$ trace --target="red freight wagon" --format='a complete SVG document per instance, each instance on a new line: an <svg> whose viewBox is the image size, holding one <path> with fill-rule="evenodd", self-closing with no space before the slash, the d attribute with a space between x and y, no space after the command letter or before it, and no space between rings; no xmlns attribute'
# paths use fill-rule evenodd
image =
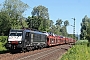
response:
<svg viewBox="0 0 90 60"><path fill-rule="evenodd" d="M48 36L47 38L47 42L48 46L51 46L56 45L56 41L54 40L56 40L54 36Z"/></svg>
<svg viewBox="0 0 90 60"><path fill-rule="evenodd" d="M60 39L60 44L64 44L65 42L65 38L60 38L61 40Z"/></svg>
<svg viewBox="0 0 90 60"><path fill-rule="evenodd" d="M66 37L65 39L65 43L69 43L69 38Z"/></svg>
<svg viewBox="0 0 90 60"><path fill-rule="evenodd" d="M73 43L73 39L71 37L70 39L70 43Z"/></svg>
<svg viewBox="0 0 90 60"><path fill-rule="evenodd" d="M77 42L75 41L77 40L73 39L73 43Z"/></svg>
<svg viewBox="0 0 90 60"><path fill-rule="evenodd" d="M61 40L59 36L55 36L56 40L56 45L60 44L60 40Z"/></svg>

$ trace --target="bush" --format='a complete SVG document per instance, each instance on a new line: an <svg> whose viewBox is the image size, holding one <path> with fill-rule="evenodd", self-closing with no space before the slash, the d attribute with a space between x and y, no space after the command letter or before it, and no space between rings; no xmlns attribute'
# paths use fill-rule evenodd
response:
<svg viewBox="0 0 90 60"><path fill-rule="evenodd" d="M5 45L7 42L7 36L0 36L0 51L6 50Z"/></svg>
<svg viewBox="0 0 90 60"><path fill-rule="evenodd" d="M68 51L65 55L64 54L60 60L90 60L90 48L85 45L76 45L74 46L70 49Z"/></svg>
<svg viewBox="0 0 90 60"><path fill-rule="evenodd" d="M6 50L7 50L4 45L4 44L0 42L0 52Z"/></svg>
<svg viewBox="0 0 90 60"><path fill-rule="evenodd" d="M79 40L74 44L77 45L87 45L88 44L88 40Z"/></svg>
<svg viewBox="0 0 90 60"><path fill-rule="evenodd" d="M90 45L90 43L87 42L89 41L87 40L80 40L76 42L74 46L71 47L73 48L70 48L66 54L64 54L60 60L90 60L90 47L87 47L88 44Z"/></svg>
<svg viewBox="0 0 90 60"><path fill-rule="evenodd" d="M0 42L4 43L7 42L7 36L0 36Z"/></svg>

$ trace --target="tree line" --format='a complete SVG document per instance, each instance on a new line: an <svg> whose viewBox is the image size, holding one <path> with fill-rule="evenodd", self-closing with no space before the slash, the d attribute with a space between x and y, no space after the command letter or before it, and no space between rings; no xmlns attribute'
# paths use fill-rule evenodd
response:
<svg viewBox="0 0 90 60"><path fill-rule="evenodd" d="M80 39L82 39L83 40L88 39L89 43L90 41L90 19L86 14L82 20L81 25L81 30Z"/></svg>
<svg viewBox="0 0 90 60"><path fill-rule="evenodd" d="M52 32L58 35L67 36L73 37L71 36L73 35L69 35L67 32L67 27L69 24L68 20L63 21L62 19L57 19L55 24L53 21L54 20L50 20L48 11L48 7L47 9L46 7L41 5L37 6L34 7L32 11L33 12L29 12L27 13L31 13L32 16L28 16L27 18L23 16L24 12L28 9L29 5L25 3L20 0L5 0L3 4L1 6L2 8L0 10L0 36L7 36L9 32L10 29L16 29L27 28L31 28L36 29L40 31L43 31Z"/></svg>

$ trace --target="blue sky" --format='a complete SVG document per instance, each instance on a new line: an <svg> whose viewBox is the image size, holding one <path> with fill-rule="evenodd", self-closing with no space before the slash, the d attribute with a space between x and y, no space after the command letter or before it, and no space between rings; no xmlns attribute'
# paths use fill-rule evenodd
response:
<svg viewBox="0 0 90 60"><path fill-rule="evenodd" d="M25 3L27 3L30 7L26 10L28 11L25 11L24 15L25 17L30 16L31 16L31 12L33 8L34 7L40 5L42 5L46 7L47 9L48 7L48 11L50 19L54 21L54 24L58 18L64 20L62 21L68 20L70 24L70 25L74 25L73 24L74 21L70 18L74 18L75 16L76 20L76 26L75 24L76 28L75 26L76 30L75 28L76 32L75 30L76 34L78 34L76 33L80 34L80 26L81 28L80 24L82 20L82 19L86 14L89 18L90 16L90 0L20 0L23 1ZM69 26L67 27L68 33L73 33L73 27ZM2 3L4 0L3 1L1 0L0 2Z"/></svg>

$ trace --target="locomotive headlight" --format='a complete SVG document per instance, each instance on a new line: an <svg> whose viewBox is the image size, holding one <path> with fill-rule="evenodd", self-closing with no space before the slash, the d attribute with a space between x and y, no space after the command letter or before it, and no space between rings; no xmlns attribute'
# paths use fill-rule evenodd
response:
<svg viewBox="0 0 90 60"><path fill-rule="evenodd" d="M17 42L20 43L21 43L21 41Z"/></svg>
<svg viewBox="0 0 90 60"><path fill-rule="evenodd" d="M8 43L11 43L9 40Z"/></svg>

